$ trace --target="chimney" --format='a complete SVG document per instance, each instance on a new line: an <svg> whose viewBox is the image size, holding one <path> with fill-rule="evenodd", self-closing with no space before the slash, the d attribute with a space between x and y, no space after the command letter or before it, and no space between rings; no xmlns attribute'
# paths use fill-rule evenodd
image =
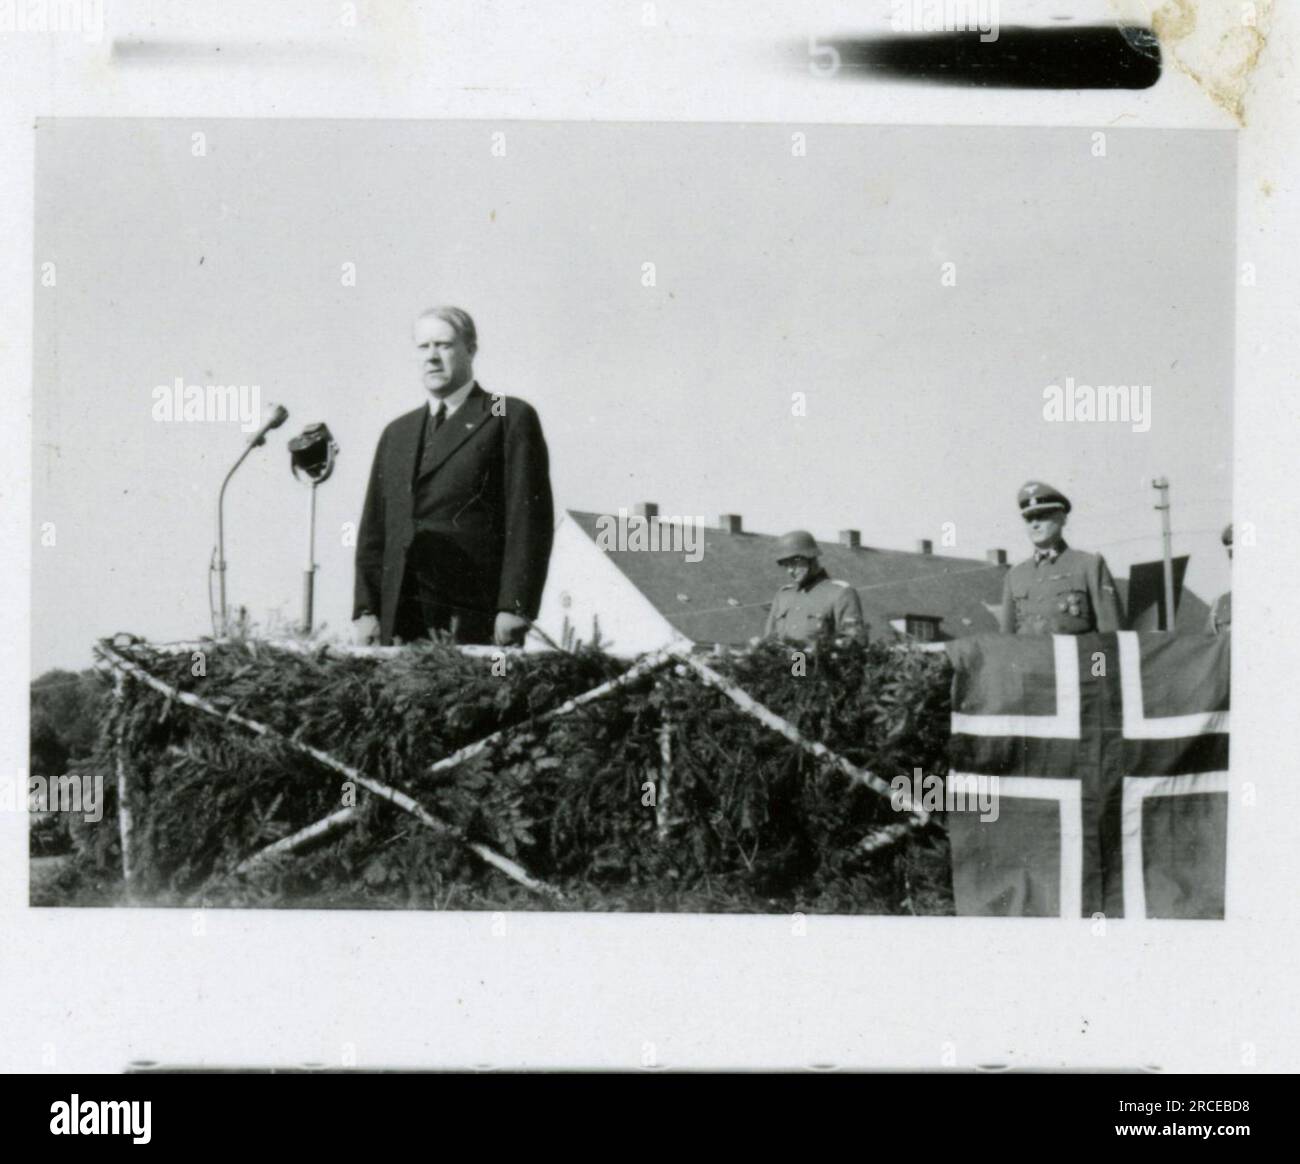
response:
<svg viewBox="0 0 1300 1164"><path fill-rule="evenodd" d="M998 548L996 549L991 549L986 552L986 557L989 562L996 565L1005 565L1007 561L1007 554L1005 549Z"/></svg>
<svg viewBox="0 0 1300 1164"><path fill-rule="evenodd" d="M719 528L728 533L733 534L738 534L742 532L742 515L736 514L722 514L719 518Z"/></svg>
<svg viewBox="0 0 1300 1164"><path fill-rule="evenodd" d="M636 503L633 507L632 515L637 517L648 518L658 518L659 510L657 503L651 502Z"/></svg>
<svg viewBox="0 0 1300 1164"><path fill-rule="evenodd" d="M929 539L918 539L916 543L916 552L925 555L933 554L933 542Z"/></svg>
<svg viewBox="0 0 1300 1164"><path fill-rule="evenodd" d="M861 538L860 531L855 529L839 530L838 539L840 544L850 548L861 548Z"/></svg>

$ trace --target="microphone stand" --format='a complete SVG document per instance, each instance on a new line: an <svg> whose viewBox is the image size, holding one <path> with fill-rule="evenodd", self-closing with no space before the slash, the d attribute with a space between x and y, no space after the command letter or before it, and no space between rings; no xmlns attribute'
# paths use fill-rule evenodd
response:
<svg viewBox="0 0 1300 1164"><path fill-rule="evenodd" d="M309 486L305 567L303 581L303 611L300 631L305 636L310 636L313 628L314 598L314 579L317 568L314 558L316 514L316 489L332 475L338 453L338 447L326 424L309 425L300 436L291 440L288 445L291 456L291 470L295 479L304 480Z"/></svg>
<svg viewBox="0 0 1300 1164"><path fill-rule="evenodd" d="M217 628L217 637L225 637L228 631L228 621L226 583L226 563L224 549L224 499L227 486L236 471L251 452L265 443L267 432L274 427L279 427L287 416L279 417L278 409L271 421L264 426L248 444L224 478L219 493L217 512L217 570L219 586L219 624Z"/></svg>
<svg viewBox="0 0 1300 1164"><path fill-rule="evenodd" d="M313 626L314 578L316 567L314 560L314 541L316 518L316 492L319 482L312 479L309 483L309 494L307 536L307 555L304 573L303 596L302 632L304 636L310 636Z"/></svg>

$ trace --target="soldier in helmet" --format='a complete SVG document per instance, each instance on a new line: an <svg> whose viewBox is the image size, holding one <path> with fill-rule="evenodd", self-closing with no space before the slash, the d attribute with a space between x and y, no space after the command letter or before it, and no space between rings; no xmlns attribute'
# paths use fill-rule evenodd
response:
<svg viewBox="0 0 1300 1164"><path fill-rule="evenodd" d="M783 534L776 543L776 561L789 572L791 581L780 588L773 601L763 637L812 642L824 631L866 640L867 631L858 594L847 582L830 578L819 562L819 547L809 532L798 530Z"/></svg>
<svg viewBox="0 0 1300 1164"><path fill-rule="evenodd" d="M1231 589L1218 597L1211 608L1208 624L1208 631L1212 634L1225 634L1229 632L1231 621ZM1230 563L1233 555L1233 527L1231 523L1222 530L1221 540L1226 549Z"/></svg>
<svg viewBox="0 0 1300 1164"><path fill-rule="evenodd" d="M1069 548L1061 535L1072 505L1056 488L1031 480L1018 493L1018 503L1035 551L1032 557L1014 567L1006 574L1000 623L1004 634L1080 634L1096 631L1115 631L1123 628L1123 614L1114 580L1102 556Z"/></svg>

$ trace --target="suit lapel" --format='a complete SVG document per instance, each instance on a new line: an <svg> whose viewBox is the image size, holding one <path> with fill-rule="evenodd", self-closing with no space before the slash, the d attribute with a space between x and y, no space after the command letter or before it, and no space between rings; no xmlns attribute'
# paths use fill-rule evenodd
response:
<svg viewBox="0 0 1300 1164"><path fill-rule="evenodd" d="M414 478L421 442L421 437L428 414L427 406L423 406L405 414L395 433L393 446L390 455L390 462L396 470L398 482L411 482Z"/></svg>
<svg viewBox="0 0 1300 1164"><path fill-rule="evenodd" d="M435 434L426 430L423 453L415 479L419 481L436 471L458 448L475 433L490 416L489 396L476 384L458 410L448 418Z"/></svg>

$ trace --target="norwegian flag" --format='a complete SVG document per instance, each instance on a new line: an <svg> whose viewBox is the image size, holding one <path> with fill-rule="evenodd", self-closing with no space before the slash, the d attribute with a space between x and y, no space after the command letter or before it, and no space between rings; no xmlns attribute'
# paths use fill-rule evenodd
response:
<svg viewBox="0 0 1300 1164"><path fill-rule="evenodd" d="M1120 632L1077 636L982 636L946 643L954 668L952 733L946 801L958 915L1185 918L1224 917L1229 725L1229 638L1222 636ZM975 806L991 796L997 812L980 813Z"/></svg>

